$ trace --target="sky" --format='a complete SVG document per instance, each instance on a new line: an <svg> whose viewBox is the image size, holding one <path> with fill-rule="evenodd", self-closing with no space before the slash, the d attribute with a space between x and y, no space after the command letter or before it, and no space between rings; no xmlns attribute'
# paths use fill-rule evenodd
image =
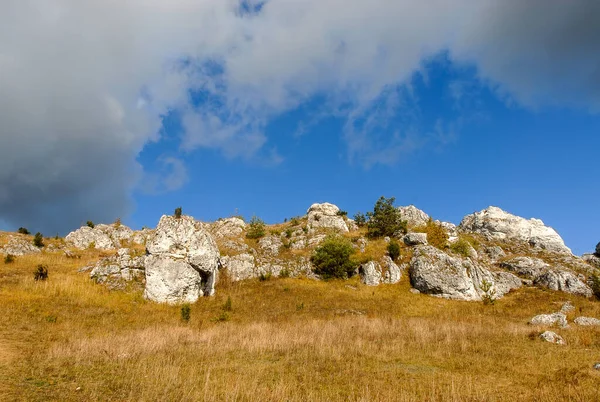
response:
<svg viewBox="0 0 600 402"><path fill-rule="evenodd" d="M118 218L133 228L154 227L161 215L183 206L184 212L206 222L233 215L258 216L269 223L304 214L313 202L332 202L350 213L370 211L379 196L396 197L396 205L415 205L437 219L459 223L463 216L493 205L527 218L536 217L555 228L576 254L592 251L600 238L600 2L593 0L528 0L524 1L468 0L244 0L4 0L0 6L0 228L11 231L21 226L50 235L67 233L88 221L111 222Z"/></svg>

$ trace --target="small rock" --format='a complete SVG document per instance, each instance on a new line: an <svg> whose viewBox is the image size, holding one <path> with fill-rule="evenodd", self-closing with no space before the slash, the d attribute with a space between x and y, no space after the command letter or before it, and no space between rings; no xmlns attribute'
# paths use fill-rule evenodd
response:
<svg viewBox="0 0 600 402"><path fill-rule="evenodd" d="M384 240L387 244L388 243L391 241L390 237L386 236L385 238L384 236Z"/></svg>
<svg viewBox="0 0 600 402"><path fill-rule="evenodd" d="M540 333L540 338L548 342L560 345L564 345L565 343L564 339L562 337L555 333L551 331L546 331L541 334Z"/></svg>
<svg viewBox="0 0 600 402"><path fill-rule="evenodd" d="M596 363L595 363L593 367L595 370L600 370L600 362Z"/></svg>
<svg viewBox="0 0 600 402"><path fill-rule="evenodd" d="M529 322L530 325L540 325L549 326L558 325L563 328L568 327L567 319L565 314L561 313L554 313L550 314L544 314L538 315L532 318Z"/></svg>
<svg viewBox="0 0 600 402"><path fill-rule="evenodd" d="M560 312L563 313L567 313L574 310L575 308L571 302L569 300L562 305Z"/></svg>
<svg viewBox="0 0 600 402"><path fill-rule="evenodd" d="M420 294L421 292L417 289L411 288L410 291L411 293L416 294Z"/></svg>
<svg viewBox="0 0 600 402"><path fill-rule="evenodd" d="M404 243L409 246L425 245L428 243L427 240L427 234L425 233L407 233L403 238Z"/></svg>
<svg viewBox="0 0 600 402"><path fill-rule="evenodd" d="M582 326L600 326L600 319L589 317L587 317L581 316L574 319L575 324Z"/></svg>

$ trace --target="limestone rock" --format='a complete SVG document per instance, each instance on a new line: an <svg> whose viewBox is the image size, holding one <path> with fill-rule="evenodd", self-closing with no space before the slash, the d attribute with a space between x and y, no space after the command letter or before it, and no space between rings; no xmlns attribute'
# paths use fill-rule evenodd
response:
<svg viewBox="0 0 600 402"><path fill-rule="evenodd" d="M502 258L503 258L507 255L506 254L502 248L498 246L494 246L490 247L486 247L485 252L491 261L497 261Z"/></svg>
<svg viewBox="0 0 600 402"><path fill-rule="evenodd" d="M410 264L411 285L422 293L430 294L435 296L460 300L480 300L484 292L481 288L484 281L491 284L490 292L494 293L494 297L499 298L511 290L521 286L521 281L513 275L505 272L496 273L476 264L470 258L464 259L448 255L432 246L418 246Z"/></svg>
<svg viewBox="0 0 600 402"><path fill-rule="evenodd" d="M546 331L541 334L540 335L540 339L541 339L547 342L556 344L560 345L564 345L565 343L564 339L562 337L555 333L551 331Z"/></svg>
<svg viewBox="0 0 600 402"><path fill-rule="evenodd" d="M563 328L568 327L568 324L566 316L564 313L554 313L550 314L541 314L534 317L529 321L529 325L552 326L557 325Z"/></svg>
<svg viewBox="0 0 600 402"><path fill-rule="evenodd" d="M464 232L479 233L492 240L504 240L524 242L536 248L558 253L571 254L571 250L565 245L563 240L554 229L544 225L541 220L532 218L528 220L508 213L497 207L490 207L482 211L469 215L465 216L459 226L459 229Z"/></svg>
<svg viewBox="0 0 600 402"><path fill-rule="evenodd" d="M381 283L382 279L381 268L377 262L373 261L369 261L369 262L362 264L359 270L360 275L362 283L368 286L377 286Z"/></svg>
<svg viewBox="0 0 600 402"><path fill-rule="evenodd" d="M308 226L312 228L328 228L337 230L341 232L348 232L349 230L346 221L346 217L338 215L340 209L335 205L328 203L317 204L317 203L312 205L307 211L308 217Z"/></svg>
<svg viewBox="0 0 600 402"><path fill-rule="evenodd" d="M249 279L257 277L255 259L253 255L245 253L233 256L225 256L221 257L221 263L223 267L227 269L230 276L233 281L237 281Z"/></svg>
<svg viewBox="0 0 600 402"><path fill-rule="evenodd" d="M589 297L593 295L592 289L580 278L573 273L565 270L550 270L538 276L534 281L534 284L543 286L552 290L561 291L582 296Z"/></svg>
<svg viewBox="0 0 600 402"><path fill-rule="evenodd" d="M214 286L220 264L218 248L212 236L206 231L201 223L188 216L183 216L179 218L163 215L160 220L153 237L148 240L147 247L148 255L145 260L146 274L146 287L144 295L147 299L159 302L175 303L182 302L195 302L200 296L210 296L214 294Z"/></svg>
<svg viewBox="0 0 600 402"><path fill-rule="evenodd" d="M568 301L564 303L561 308L560 313L564 313L565 314L567 313L575 310L575 306L569 301Z"/></svg>
<svg viewBox="0 0 600 402"><path fill-rule="evenodd" d="M445 229L448 234L450 238L457 237L458 237L458 229L456 225L452 223L448 222L440 221L436 220L435 223L440 225Z"/></svg>
<svg viewBox="0 0 600 402"><path fill-rule="evenodd" d="M143 230L134 231L132 237L131 236L131 241L137 244L144 245L145 245L150 237L152 237L155 231L153 229L145 228L141 229Z"/></svg>
<svg viewBox="0 0 600 402"><path fill-rule="evenodd" d="M407 221L408 225L413 227L426 225L430 218L425 212L417 208L413 205L401 207L396 208L400 211L401 219Z"/></svg>
<svg viewBox="0 0 600 402"><path fill-rule="evenodd" d="M68 243L79 249L86 249L92 247L99 249L116 249L121 248L122 241L130 241L134 235L133 231L125 225L116 223L111 225L99 224L93 228L84 226L68 234L65 239Z"/></svg>
<svg viewBox="0 0 600 402"><path fill-rule="evenodd" d="M409 246L425 245L428 244L427 239L427 234L425 233L416 233L412 232L414 233L409 233L404 236L403 239L404 243Z"/></svg>
<svg viewBox="0 0 600 402"><path fill-rule="evenodd" d="M514 272L519 275L526 277L530 279L534 279L540 276L545 273L549 270L550 266L542 260L537 258L529 257L524 257L516 257L505 261L500 264L500 267Z"/></svg>
<svg viewBox="0 0 600 402"><path fill-rule="evenodd" d="M210 226L211 232L217 239L222 238L226 238L239 237L243 232L246 226L245 221L237 217L229 217L231 218L221 219L217 221Z"/></svg>
<svg viewBox="0 0 600 402"><path fill-rule="evenodd" d="M383 279L383 283L389 284L393 284L397 283L401 280L402 274L400 267L396 264L394 262L389 256L384 256L380 262L382 269Z"/></svg>
<svg viewBox="0 0 600 402"><path fill-rule="evenodd" d="M265 236L258 241L258 244L261 250L271 255L275 255L279 254L279 250L283 245L281 238L276 236Z"/></svg>
<svg viewBox="0 0 600 402"><path fill-rule="evenodd" d="M584 254L582 257L583 261L584 261L590 265L597 269L600 269L600 257L599 257L594 254Z"/></svg>
<svg viewBox="0 0 600 402"><path fill-rule="evenodd" d="M98 283L105 284L112 289L120 289L124 287L127 282L136 281L134 282L143 283L145 279L145 257L144 252L140 253L129 249L123 248L118 250L118 254L103 259L96 263L92 268L89 276Z"/></svg>
<svg viewBox="0 0 600 402"><path fill-rule="evenodd" d="M21 256L31 254L36 254L42 252L39 248L33 245L31 240L27 238L19 236L9 236L7 244L0 248L0 254L9 254L15 256Z"/></svg>
<svg viewBox="0 0 600 402"><path fill-rule="evenodd" d="M600 326L600 319L589 317L588 317L581 316L574 319L574 323L581 326Z"/></svg>

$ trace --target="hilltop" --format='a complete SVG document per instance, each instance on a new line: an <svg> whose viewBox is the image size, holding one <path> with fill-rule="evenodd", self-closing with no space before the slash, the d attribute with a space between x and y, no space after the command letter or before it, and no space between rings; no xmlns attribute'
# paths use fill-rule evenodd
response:
<svg viewBox="0 0 600 402"><path fill-rule="evenodd" d="M599 397L596 385L600 372L593 367L600 359L600 304L597 300L600 251L575 257L556 232L539 220L517 217L494 206L465 216L460 225L436 221L414 206L389 209L394 199L381 199L369 215L352 218L333 204L312 204L305 214L275 225L266 225L259 219L225 218L208 224L178 212L162 217L157 227L134 231L119 222L84 226L63 238L45 238L36 246L30 234L0 233L0 252L6 256L0 272L0 304L5 312L0 333L0 394L14 399L89 400L283 400L593 400ZM348 249L348 268L331 275L314 255ZM48 279L34 281L33 272L40 265L47 269Z"/></svg>

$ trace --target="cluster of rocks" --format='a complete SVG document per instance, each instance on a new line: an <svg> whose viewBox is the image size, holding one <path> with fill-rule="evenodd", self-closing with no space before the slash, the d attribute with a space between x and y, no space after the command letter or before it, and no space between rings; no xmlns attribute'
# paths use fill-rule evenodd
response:
<svg viewBox="0 0 600 402"><path fill-rule="evenodd" d="M179 218L164 215L156 228L135 232L123 225L98 225L93 228L83 227L68 235L65 240L75 248L84 249L91 247L119 250L116 255L102 260L92 267L91 275L96 281L118 287L118 283L137 280L145 286L145 297L151 300L171 303L196 300L202 296L214 294L214 285L218 279L219 269L226 268L230 279L236 281L256 278L264 275L281 276L314 276L308 254L324 240L329 232L344 233L356 230L356 224L333 203L312 204L304 217L294 218L283 233L274 230L257 241L246 241L247 223L236 217L221 219L211 224L205 224L186 216ZM441 249L429 244L427 234L414 231L427 226L431 219L426 213L411 205L399 209L409 228L408 233L398 239L406 245L407 261L399 266L387 256L377 257L361 265L356 272L367 286L398 283L406 272L413 287L412 291L449 299L475 301L490 298L495 299L523 286L537 286L588 297L593 294L585 276L599 272L600 264L594 265L597 258L600 263L599 250L583 259L574 256L557 233L538 219L523 219L494 207L466 216L458 226L446 222L434 221L448 233L448 248ZM466 234L482 239L476 249L470 244L466 253L453 252L451 244ZM363 254L370 241L362 237L354 239L356 248ZM145 245L145 253L140 247L122 248L123 244ZM517 255L515 249L528 251L529 256Z"/></svg>
<svg viewBox="0 0 600 402"><path fill-rule="evenodd" d="M10 235L7 242L4 246L0 247L0 254L10 255L15 256L21 256L31 254L36 254L41 252L40 248L33 245L30 239L20 235Z"/></svg>
<svg viewBox="0 0 600 402"><path fill-rule="evenodd" d="M575 310L575 308L571 302L565 302L559 311L554 313L535 315L528 323L531 325L547 327L557 326L561 328L569 328L567 314ZM600 319L590 317L581 316L574 318L573 323L579 326L589 327L590 326L600 326ZM564 339L552 331L547 330L540 335L540 338L548 342L559 344L565 344Z"/></svg>

